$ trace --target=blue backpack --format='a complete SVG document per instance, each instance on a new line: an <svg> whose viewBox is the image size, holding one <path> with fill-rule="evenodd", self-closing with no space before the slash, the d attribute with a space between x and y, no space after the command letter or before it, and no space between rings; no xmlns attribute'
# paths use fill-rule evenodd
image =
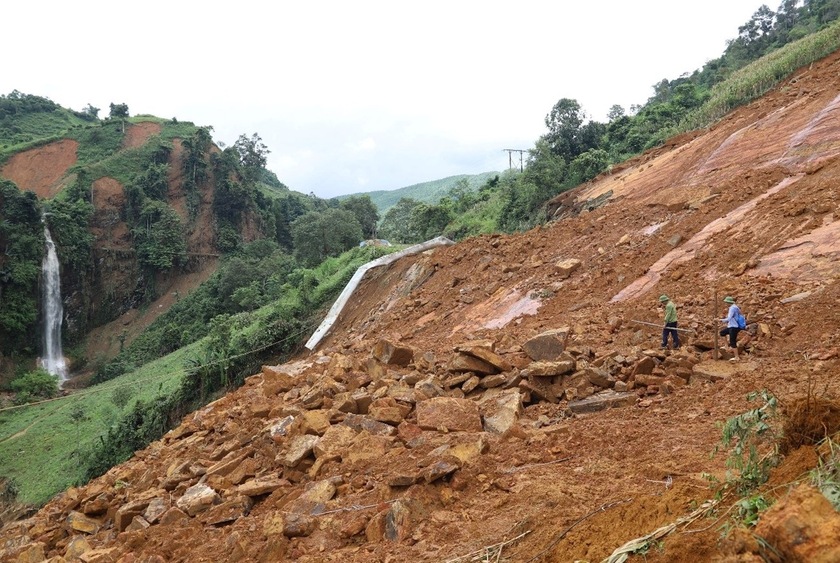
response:
<svg viewBox="0 0 840 563"><path fill-rule="evenodd" d="M735 314L735 319L737 323L738 329L742 330L746 328L746 320L743 314L742 314L739 309Z"/></svg>

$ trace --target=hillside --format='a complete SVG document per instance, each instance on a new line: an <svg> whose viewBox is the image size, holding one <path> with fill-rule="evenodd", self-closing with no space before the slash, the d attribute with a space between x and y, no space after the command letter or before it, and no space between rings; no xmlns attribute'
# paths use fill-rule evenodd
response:
<svg viewBox="0 0 840 563"><path fill-rule="evenodd" d="M410 198L424 203L435 204L462 180L466 180L473 191L498 174L498 172L486 172L481 174L471 175L458 175L404 187L392 190L382 190L367 192L363 194L350 194L346 196L340 196L339 200L356 195L368 195L382 216L402 198Z"/></svg>
<svg viewBox="0 0 840 563"><path fill-rule="evenodd" d="M30 519L8 525L1 533L3 561L38 561L48 557L94 561L599 561L630 540L659 531L650 541L637 544L631 560L682 562L709 560L837 561L838 515L814 489L798 486L820 462L814 441L840 430L838 383L840 319L840 210L836 191L840 170L840 52L797 72L768 95L735 111L711 128L680 136L552 202L555 222L519 235L485 235L399 262L368 277L334 328L315 351L251 376L243 387L185 418L180 426L98 479L58 496ZM773 430L786 430L782 460L761 492L778 504L763 514L756 528L720 538L720 526L738 517L738 497L730 491L717 501L706 474L726 483L726 448L713 458L724 421L760 405L745 396L769 388L781 403L781 416L769 419ZM756 334L737 363L711 358L724 295L735 296ZM680 350L659 350L659 330L632 321L661 322L658 295L665 293L676 300L681 327L693 330Z"/></svg>

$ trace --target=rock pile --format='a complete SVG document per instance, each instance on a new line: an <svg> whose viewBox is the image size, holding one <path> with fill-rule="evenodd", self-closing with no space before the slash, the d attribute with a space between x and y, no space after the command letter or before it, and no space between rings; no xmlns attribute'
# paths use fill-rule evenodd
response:
<svg viewBox="0 0 840 563"><path fill-rule="evenodd" d="M229 548L245 557L266 560L361 543L400 541L417 533L426 514L446 501L436 494L435 483L444 479L457 489L460 473L472 474L496 439L517 429L524 406L544 402L558 405L567 416L634 404L647 395L668 394L688 384L717 381L721 376L704 367L698 350L601 352L574 343L572 328L564 327L543 332L508 350L499 350L493 340L473 340L456 345L446 361L386 339L374 343L368 356L333 352L310 361L265 367L236 392L197 411L162 439L83 488L72 489L55 499L37 517L14 524L0 553L5 561L79 560L87 562L134 561L137 553L167 558L153 538L163 535L185 539L198 529L233 529ZM238 528L260 529L262 541L246 545L236 540Z"/></svg>

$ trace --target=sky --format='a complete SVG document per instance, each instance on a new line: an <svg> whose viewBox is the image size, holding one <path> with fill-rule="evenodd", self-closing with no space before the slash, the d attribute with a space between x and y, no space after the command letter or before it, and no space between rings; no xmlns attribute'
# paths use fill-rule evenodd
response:
<svg viewBox="0 0 840 563"><path fill-rule="evenodd" d="M576 99L589 118L604 122L610 106L644 104L659 81L690 73L722 54L727 42L761 5L761 0L564 0L425 0L421 2L354 0L289 1L147 0L140 2L34 0L3 6L1 42L0 95L17 91L46 97L64 107L80 110L91 104L106 118L111 103L127 103L130 115L149 114L213 127L213 140L231 146L240 135L258 134L269 150L267 166L290 189L327 198L343 194L395 189L450 176L508 169L510 149L529 149L546 130L544 118L560 98Z"/></svg>

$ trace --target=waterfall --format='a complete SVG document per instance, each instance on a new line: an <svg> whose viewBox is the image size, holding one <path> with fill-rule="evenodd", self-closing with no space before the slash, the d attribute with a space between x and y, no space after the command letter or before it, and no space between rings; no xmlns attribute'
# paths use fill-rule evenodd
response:
<svg viewBox="0 0 840 563"><path fill-rule="evenodd" d="M60 387L67 378L67 369L62 349L61 336L61 328L63 316L63 309L61 295L59 263L54 243L45 221L44 228L46 243L46 251L42 264L44 328L43 336L44 340L43 356L42 361L43 366L50 374L58 376Z"/></svg>

